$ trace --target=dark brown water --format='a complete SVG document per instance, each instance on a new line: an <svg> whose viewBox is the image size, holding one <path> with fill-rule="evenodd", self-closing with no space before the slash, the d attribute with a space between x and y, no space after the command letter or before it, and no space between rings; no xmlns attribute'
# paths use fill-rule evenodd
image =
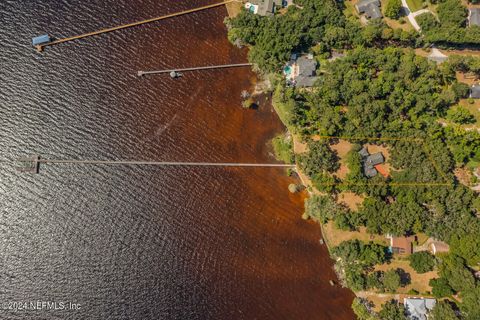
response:
<svg viewBox="0 0 480 320"><path fill-rule="evenodd" d="M0 302L70 301L82 305L80 310L0 311L0 319L352 319L350 292L327 284L334 276L331 262L324 247L319 245L320 231L318 225L301 220L303 195L290 195L286 189L291 180L279 169L174 168L85 166L44 166L39 175L17 174L10 163L1 163L0 171ZM0 4L1 39L0 64L0 145L3 161L35 153L46 158L258 162L274 162L266 142L283 128L268 103L257 110L243 110L240 106L240 92L250 87L254 75L247 69L190 73L175 81L163 76L136 78L136 71L174 67L245 62L246 53L228 45L223 19L227 11L221 8L53 47L38 55L30 45L31 37L47 32L59 38L211 3L207 0L174 1L136 0L56 1L52 0L32 1L2 0Z"/></svg>

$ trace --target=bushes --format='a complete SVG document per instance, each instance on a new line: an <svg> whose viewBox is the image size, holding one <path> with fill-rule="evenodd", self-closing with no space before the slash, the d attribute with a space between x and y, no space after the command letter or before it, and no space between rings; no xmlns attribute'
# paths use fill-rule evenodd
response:
<svg viewBox="0 0 480 320"><path fill-rule="evenodd" d="M419 273L425 273L429 271L432 271L435 265L435 257L428 252L426 251L422 251L420 252L416 252L411 255L409 259L410 259L410 265L413 269Z"/></svg>
<svg viewBox="0 0 480 320"><path fill-rule="evenodd" d="M292 141L291 137L286 136L283 134L276 136L272 141L272 144L274 151L277 160L283 161L285 163L290 164L294 162L294 157Z"/></svg>
<svg viewBox="0 0 480 320"><path fill-rule="evenodd" d="M437 298L449 297L450 296L454 293L452 289L449 285L447 280L443 278L439 278L435 279L430 279L429 284L432 288L432 294Z"/></svg>
<svg viewBox="0 0 480 320"><path fill-rule="evenodd" d="M475 122L475 118L470 112L470 111L463 107L458 106L447 111L447 119L455 123L460 124L466 124L473 123Z"/></svg>
<svg viewBox="0 0 480 320"><path fill-rule="evenodd" d="M466 19L468 15L468 11L462 4L459 0L443 0L438 6L437 10L440 21L443 27L465 27L466 23Z"/></svg>
<svg viewBox="0 0 480 320"><path fill-rule="evenodd" d="M397 19L400 17L400 13L402 6L401 0L388 0L387 5L386 3L385 14L386 16L392 19Z"/></svg>
<svg viewBox="0 0 480 320"><path fill-rule="evenodd" d="M335 202L335 201L331 196L319 195L313 195L305 200L305 210L306 215L321 222L321 223L325 223L332 219L338 215L347 214L348 210Z"/></svg>
<svg viewBox="0 0 480 320"><path fill-rule="evenodd" d="M310 140L308 143L308 152L299 156L298 161L303 172L309 176L313 177L318 174L330 173L338 170L339 166L337 155L331 149L327 142L323 140L317 141Z"/></svg>

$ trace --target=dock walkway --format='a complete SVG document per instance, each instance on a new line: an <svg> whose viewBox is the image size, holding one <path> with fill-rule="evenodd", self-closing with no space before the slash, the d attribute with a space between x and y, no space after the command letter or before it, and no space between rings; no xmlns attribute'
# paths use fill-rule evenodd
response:
<svg viewBox="0 0 480 320"><path fill-rule="evenodd" d="M40 164L60 164L83 165L118 165L151 166L174 167L226 167L271 168L295 168L294 164L259 163L243 163L221 162L191 162L155 161L140 161L118 160L84 160L62 159L43 159L36 155L26 158L21 158L16 161L16 165L17 171L22 172L39 173Z"/></svg>
<svg viewBox="0 0 480 320"><path fill-rule="evenodd" d="M253 66L252 65L251 63L241 63L239 64L229 64L221 65L209 66L205 66L186 68L170 69L166 70L146 71L138 71L138 76L148 75L155 74L159 74L183 72L189 71L206 70L215 69L232 68L249 66Z"/></svg>
<svg viewBox="0 0 480 320"><path fill-rule="evenodd" d="M162 16L144 20L119 26L104 29L75 36L64 38L41 44L35 46L36 50L40 52L46 47L80 39L97 35L137 26L162 20L179 16L201 11L221 6L233 2L237 2L240 0L228 0L222 2L191 9Z"/></svg>

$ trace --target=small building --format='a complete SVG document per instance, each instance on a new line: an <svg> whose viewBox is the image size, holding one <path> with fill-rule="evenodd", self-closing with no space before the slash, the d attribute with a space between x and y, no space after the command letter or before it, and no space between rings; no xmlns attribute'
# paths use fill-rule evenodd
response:
<svg viewBox="0 0 480 320"><path fill-rule="evenodd" d="M416 239L412 236L408 237L395 237L390 235L386 237L390 239L390 245L389 250L390 248L391 253L395 254L404 255L408 255L412 254L413 250L413 241Z"/></svg>
<svg viewBox="0 0 480 320"><path fill-rule="evenodd" d="M419 298L413 297L415 298L404 298L404 303L407 319L416 320L428 320L428 314L434 307L436 303L436 300L431 298Z"/></svg>
<svg viewBox="0 0 480 320"><path fill-rule="evenodd" d="M470 8L469 11L469 15L468 19L470 27L471 26L480 26L480 8Z"/></svg>
<svg viewBox="0 0 480 320"><path fill-rule="evenodd" d="M387 170L383 167L379 167L379 165L383 164L385 161L383 154L380 152L371 155L365 147L358 152L362 158L364 173L367 178L371 178L377 175L379 171L376 167L380 168L382 176L388 176Z"/></svg>
<svg viewBox="0 0 480 320"><path fill-rule="evenodd" d="M257 14L263 16L270 16L274 14L277 6L283 7L287 5L287 3L283 0L251 0L245 4L245 9L255 14Z"/></svg>
<svg viewBox="0 0 480 320"><path fill-rule="evenodd" d="M51 37L47 34L39 36L33 38L32 41L32 45L35 46L36 46L48 43L51 41Z"/></svg>
<svg viewBox="0 0 480 320"><path fill-rule="evenodd" d="M360 0L355 6L359 14L363 14L369 19L378 19L383 17L382 13L380 8L381 4L379 0Z"/></svg>
<svg viewBox="0 0 480 320"><path fill-rule="evenodd" d="M475 84L471 86L470 93L470 98L476 99L480 99L480 84Z"/></svg>
<svg viewBox="0 0 480 320"><path fill-rule="evenodd" d="M435 240L433 240L430 244L430 246L431 252L435 255L439 253L448 253L449 251L449 245L446 243L441 241Z"/></svg>
<svg viewBox="0 0 480 320"><path fill-rule="evenodd" d="M312 87L318 78L316 74L317 62L312 54L298 56L295 54L293 54L291 60L285 67L283 72L286 78L288 86L292 86L300 88Z"/></svg>

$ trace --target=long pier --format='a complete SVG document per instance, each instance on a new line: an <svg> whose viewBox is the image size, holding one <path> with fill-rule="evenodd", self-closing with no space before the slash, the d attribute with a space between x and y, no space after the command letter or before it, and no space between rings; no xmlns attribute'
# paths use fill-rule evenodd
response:
<svg viewBox="0 0 480 320"><path fill-rule="evenodd" d="M269 168L295 168L294 164L257 163L241 163L219 162L184 162L162 161L140 161L118 160L84 160L62 159L42 159L37 155L26 158L17 159L17 171L22 172L38 173L39 171L40 164L62 164L85 165L125 165L144 166L179 167L237 167L262 168L260 167Z"/></svg>
<svg viewBox="0 0 480 320"><path fill-rule="evenodd" d="M120 160L116 161L106 160L64 160L44 159L40 159L36 161L39 163L62 164L79 164L102 165L143 165L166 166L195 166L206 167L204 166L213 167L269 167L290 168L295 167L295 165L289 164L257 163L243 163L199 162L175 162L153 161L132 161Z"/></svg>
<svg viewBox="0 0 480 320"><path fill-rule="evenodd" d="M158 21L179 16L201 11L217 7L233 2L237 2L240 0L228 0L222 2L187 10L149 19L118 26L104 29L79 35L65 38L59 39L53 41L40 44L35 46L36 50L40 52L46 47L55 45L80 39L97 35L111 32L119 30L133 27Z"/></svg>
<svg viewBox="0 0 480 320"><path fill-rule="evenodd" d="M143 71L138 71L138 76L157 74L161 74L183 72L191 71L204 70L216 69L231 68L241 67L252 66L252 64L250 63L241 63L237 64L227 64L223 65L205 66L195 67L185 68L171 69L165 70Z"/></svg>

